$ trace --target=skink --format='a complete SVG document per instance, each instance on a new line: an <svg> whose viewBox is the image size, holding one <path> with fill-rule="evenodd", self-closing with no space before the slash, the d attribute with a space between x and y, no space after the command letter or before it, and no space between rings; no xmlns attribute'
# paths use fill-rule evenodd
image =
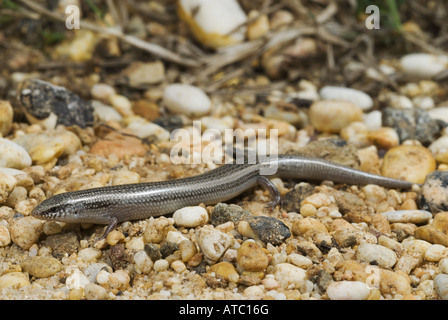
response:
<svg viewBox="0 0 448 320"><path fill-rule="evenodd" d="M166 181L101 187L58 194L43 201L32 210L32 215L37 218L72 223L108 224L106 230L101 238L103 238L116 227L117 223L130 220L144 219L171 213L183 207L197 205L201 203L208 205L226 201L259 184L267 188L273 200L268 204L273 207L279 203L280 199L279 193L267 176L261 175L262 169L271 166L276 166L278 171L272 176L309 180L330 180L336 183L360 185L374 184L389 188L406 189L411 188L413 184L409 182L385 177L368 173L339 165L325 160L294 155L281 155L253 164L226 164L218 168L196 176Z"/></svg>

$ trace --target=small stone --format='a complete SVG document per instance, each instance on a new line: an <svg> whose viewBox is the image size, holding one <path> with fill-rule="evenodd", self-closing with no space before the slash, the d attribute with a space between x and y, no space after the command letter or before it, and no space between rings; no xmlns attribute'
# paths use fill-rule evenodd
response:
<svg viewBox="0 0 448 320"><path fill-rule="evenodd" d="M135 88L144 88L144 87L162 82L165 78L165 70L164 65L161 61L145 62L140 62L138 61L133 63L128 67L121 72L121 76L125 77L128 82L129 86Z"/></svg>
<svg viewBox="0 0 448 320"><path fill-rule="evenodd" d="M230 246L234 240L232 236L215 229L211 226L207 225L196 231L196 239L199 247L204 256L205 261L210 264L215 263L224 253Z"/></svg>
<svg viewBox="0 0 448 320"><path fill-rule="evenodd" d="M198 206L190 207L185 207L178 210L174 212L173 217L175 224L180 227L193 228L206 224L208 221L208 214L206 209L202 207Z"/></svg>
<svg viewBox="0 0 448 320"><path fill-rule="evenodd" d="M361 261L369 263L374 263L384 268L392 268L397 261L397 257L394 251L385 247L375 244L363 243L359 245L356 255L356 258Z"/></svg>
<svg viewBox="0 0 448 320"><path fill-rule="evenodd" d="M37 219L33 217L24 217L19 219L15 220L11 226L10 231L11 238L14 243L23 249L28 250L31 246L37 242L41 234L44 222L44 221Z"/></svg>
<svg viewBox="0 0 448 320"><path fill-rule="evenodd" d="M123 233L117 230L113 230L108 234L106 238L106 242L111 246L114 246L119 242L125 239L125 237Z"/></svg>
<svg viewBox="0 0 448 320"><path fill-rule="evenodd" d="M289 228L280 220L272 217L260 216L255 217L251 217L247 220L249 223L252 230L259 239L265 243L270 243L273 245L279 245L287 240L291 235Z"/></svg>
<svg viewBox="0 0 448 320"><path fill-rule="evenodd" d="M88 284L90 283L89 279L77 268L75 268L67 278L65 281L65 285L71 290L76 289L83 288Z"/></svg>
<svg viewBox="0 0 448 320"><path fill-rule="evenodd" d="M108 296L107 290L101 286L93 283L89 283L84 286L84 292L87 300L103 300L107 299L107 294Z"/></svg>
<svg viewBox="0 0 448 320"><path fill-rule="evenodd" d="M3 289L10 288L15 289L19 289L26 286L30 284L29 280L27 276L21 272L11 272L9 273L3 274L0 278L0 290Z"/></svg>
<svg viewBox="0 0 448 320"><path fill-rule="evenodd" d="M177 231L168 231L166 238L166 242L170 242L175 244L177 245L181 242L188 239L184 236L183 236L181 232Z"/></svg>
<svg viewBox="0 0 448 320"><path fill-rule="evenodd" d="M352 228L348 229L344 228L336 231L333 235L336 242L342 247L352 247L356 245L364 242L372 244L377 244L377 239L373 234L356 229Z"/></svg>
<svg viewBox="0 0 448 320"><path fill-rule="evenodd" d="M183 261L178 260L171 262L171 268L177 273L181 273L187 269L186 266Z"/></svg>
<svg viewBox="0 0 448 320"><path fill-rule="evenodd" d="M122 269L116 271L109 275L109 278L111 286L119 290L125 290L129 285L131 279L127 271L126 271Z"/></svg>
<svg viewBox="0 0 448 320"><path fill-rule="evenodd" d="M390 127L394 129L400 138L400 142L407 140L418 140L424 145L428 145L436 139L440 130L438 122L430 117L427 111L420 109L397 109L388 107L383 110L382 117L382 123L384 127Z"/></svg>
<svg viewBox="0 0 448 320"><path fill-rule="evenodd" d="M367 135L367 139L374 145L380 149L385 149L387 150L393 147L395 147L399 145L400 141L399 137L396 131L392 128L386 128L384 127L382 128L370 131Z"/></svg>
<svg viewBox="0 0 448 320"><path fill-rule="evenodd" d="M149 274L151 271L154 265L152 261L148 255L145 250L137 251L134 255L134 261L137 268L137 271L144 274Z"/></svg>
<svg viewBox="0 0 448 320"><path fill-rule="evenodd" d="M205 46L213 48L217 48L238 43L243 41L245 36L246 27L241 27L246 22L247 18L244 11L236 0L229 0L221 2L199 0L201 1L181 0L179 3L179 8L178 12L181 19L186 23L196 39Z"/></svg>
<svg viewBox="0 0 448 320"><path fill-rule="evenodd" d="M175 114L183 114L189 116L200 116L209 113L211 109L211 102L208 96L200 89L191 85L181 84L170 84L165 89L163 96L163 103L169 111Z"/></svg>
<svg viewBox="0 0 448 320"><path fill-rule="evenodd" d="M112 269L108 264L104 263L91 263L85 268L83 272L90 282L95 283L98 275L102 270L105 270L112 273Z"/></svg>
<svg viewBox="0 0 448 320"><path fill-rule="evenodd" d="M436 169L436 163L430 151L422 146L412 145L400 145L389 150L384 157L381 172L383 176L407 181L415 183L423 183L427 175Z"/></svg>
<svg viewBox="0 0 448 320"><path fill-rule="evenodd" d="M237 257L237 261L240 267L246 271L253 272L264 271L267 267L269 263L269 259L262 249L255 242L249 241L245 241L238 250Z"/></svg>
<svg viewBox="0 0 448 320"><path fill-rule="evenodd" d="M168 270L169 266L169 262L168 261L164 259L160 259L160 260L155 261L153 267L156 272L160 272Z"/></svg>
<svg viewBox="0 0 448 320"><path fill-rule="evenodd" d="M50 277L62 270L62 264L56 259L52 257L37 256L31 257L21 262L21 266L23 270L27 272L31 275L38 278L45 278Z"/></svg>
<svg viewBox="0 0 448 320"><path fill-rule="evenodd" d="M188 262L197 252L197 248L195 244L192 241L188 240L184 240L179 243L179 249L181 253L182 261L184 262Z"/></svg>
<svg viewBox="0 0 448 320"><path fill-rule="evenodd" d="M385 216L390 223L405 223L424 224L429 222L432 217L432 213L428 211L422 210L399 210L395 211L381 212L381 215Z"/></svg>
<svg viewBox="0 0 448 320"><path fill-rule="evenodd" d="M280 284L283 289L300 289L304 285L306 280L307 280L307 276L306 271L298 267L288 263L280 263L275 266L273 272L275 278Z"/></svg>
<svg viewBox="0 0 448 320"><path fill-rule="evenodd" d="M4 247L9 245L11 241L11 238L9 230L4 226L0 226L0 247Z"/></svg>
<svg viewBox="0 0 448 320"><path fill-rule="evenodd" d="M388 294L394 295L399 294L404 296L411 293L411 287L409 279L403 275L403 273L396 272L388 270L380 269L379 280L380 290L383 295Z"/></svg>
<svg viewBox="0 0 448 320"><path fill-rule="evenodd" d="M159 106L155 103L151 101L145 100L138 100L133 104L132 108L135 114L140 116L149 121L152 121L159 118L160 117Z"/></svg>
<svg viewBox="0 0 448 320"><path fill-rule="evenodd" d="M329 100L342 100L350 102L356 105L363 110L370 109L373 105L373 101L371 97L362 91L350 88L343 87L325 86L320 90L320 94L322 99Z"/></svg>
<svg viewBox="0 0 448 320"><path fill-rule="evenodd" d="M0 138L0 167L5 167L9 168L22 169L31 166L32 161L30 156L25 149L16 143L4 138Z"/></svg>
<svg viewBox="0 0 448 320"><path fill-rule="evenodd" d="M0 173L0 203L6 202L8 199L11 193L14 189L17 183L17 180L14 176L2 173Z"/></svg>
<svg viewBox="0 0 448 320"><path fill-rule="evenodd" d="M178 250L179 250L179 248L178 244L173 242L168 241L164 241L160 247L160 252L163 258L165 258L173 253Z"/></svg>
<svg viewBox="0 0 448 320"><path fill-rule="evenodd" d="M92 105L94 110L95 115L97 116L100 122L118 121L118 122L122 120L123 117L120 113L110 106L104 104L98 101L92 101Z"/></svg>
<svg viewBox="0 0 448 320"><path fill-rule="evenodd" d="M295 235L299 235L303 236L309 232L321 232L328 233L328 231L324 224L317 219L308 217L303 219L297 220L293 223L292 230L293 234Z"/></svg>
<svg viewBox="0 0 448 320"><path fill-rule="evenodd" d="M110 103L114 109L124 117L131 116L133 116L132 105L130 101L127 97L122 95L117 94L115 95L114 95L109 98L110 102Z"/></svg>
<svg viewBox="0 0 448 320"><path fill-rule="evenodd" d="M147 150L140 140L134 137L124 136L114 132L107 135L104 140L99 140L93 144L90 149L90 153L96 155L107 157L112 154L116 155L120 159L126 156L141 156L145 155Z"/></svg>
<svg viewBox="0 0 448 320"><path fill-rule="evenodd" d="M246 33L247 37L249 40L253 40L261 37L265 35L269 30L269 20L267 15L266 14L259 16L259 12L255 10L252 10L248 15L248 19L250 20L256 17L258 17L256 20L248 24Z"/></svg>
<svg viewBox="0 0 448 320"><path fill-rule="evenodd" d="M77 125L82 128L93 125L94 119L93 108L90 102L84 100L72 92L62 87L37 79L30 79L21 83L18 91L18 95L22 106L28 119L32 123L38 123L43 125L48 129L54 129L57 124L62 124L66 126L70 126Z"/></svg>
<svg viewBox="0 0 448 320"><path fill-rule="evenodd" d="M435 213L443 211L448 211L448 188L447 190L448 182L448 171L435 171L429 174L428 174L423 185L422 184L421 193L419 200L421 208Z"/></svg>
<svg viewBox="0 0 448 320"><path fill-rule="evenodd" d="M12 128L13 118L13 110L11 105L9 101L0 100L0 135L4 137L8 135Z"/></svg>
<svg viewBox="0 0 448 320"><path fill-rule="evenodd" d="M237 283L240 277L232 263L226 262L221 262L211 266L210 270L220 276L225 277L223 278L230 282Z"/></svg>
<svg viewBox="0 0 448 320"><path fill-rule="evenodd" d="M369 295L371 291L370 287L367 284L360 281L337 281L339 282L334 282L330 284L327 288L326 292L330 300L365 300Z"/></svg>
<svg viewBox="0 0 448 320"><path fill-rule="evenodd" d="M448 69L448 57L441 55L437 55L422 53L413 53L403 56L400 60L400 65L404 73L409 76L416 79L429 79L434 76Z"/></svg>
<svg viewBox="0 0 448 320"><path fill-rule="evenodd" d="M160 249L159 245L153 243L149 243L144 246L145 253L146 252L152 261L156 261L162 258L162 254L160 253Z"/></svg>
<svg viewBox="0 0 448 320"><path fill-rule="evenodd" d="M75 232L67 232L69 233L64 233L52 235L46 238L44 244L52 249L52 253L54 257L62 257L66 255L66 254L70 255L79 250L80 244L77 236Z"/></svg>
<svg viewBox="0 0 448 320"><path fill-rule="evenodd" d="M448 248L439 244L432 244L425 252L424 257L426 261L434 262L438 262L443 259L448 257Z"/></svg>
<svg viewBox="0 0 448 320"><path fill-rule="evenodd" d="M436 214L432 223L432 226L436 229L442 232L447 235L448 235L448 212L440 212Z"/></svg>
<svg viewBox="0 0 448 320"><path fill-rule="evenodd" d="M446 274L439 274L434 277L434 287L437 293L442 300L448 300L448 275Z"/></svg>
<svg viewBox="0 0 448 320"><path fill-rule="evenodd" d="M288 263L292 264L298 267L303 269L307 269L313 265L313 261L307 257L304 256L300 254L294 253L290 253L292 254L288 255Z"/></svg>
<svg viewBox="0 0 448 320"><path fill-rule="evenodd" d="M114 95L116 94L116 93L115 89L111 86L107 84L103 83L97 83L92 86L90 92L93 98L104 102L108 102L109 98Z"/></svg>
<svg viewBox="0 0 448 320"><path fill-rule="evenodd" d="M151 122L133 121L126 128L130 130L137 136L141 139L146 139L150 138L155 140L153 141L168 141L170 138L170 134L167 130L156 124Z"/></svg>
<svg viewBox="0 0 448 320"><path fill-rule="evenodd" d="M445 258L440 260L438 266L439 266L439 270L444 273L447 274L448 274L448 258Z"/></svg>
<svg viewBox="0 0 448 320"><path fill-rule="evenodd" d="M102 254L101 250L94 248L89 247L87 248L82 249L78 252L78 256L82 261L87 262L94 262L98 260L102 255Z"/></svg>
<svg viewBox="0 0 448 320"><path fill-rule="evenodd" d="M224 203L218 203L214 208L211 217L210 222L213 226L217 226L230 221L236 224L241 220L246 220L252 216L250 212L245 210L238 206L233 204L228 205Z"/></svg>
<svg viewBox="0 0 448 320"><path fill-rule="evenodd" d="M331 100L321 100L313 103L310 108L309 115L310 123L319 131L330 133L337 133L347 126L351 123L357 121L362 121L362 109L352 103L347 101Z"/></svg>

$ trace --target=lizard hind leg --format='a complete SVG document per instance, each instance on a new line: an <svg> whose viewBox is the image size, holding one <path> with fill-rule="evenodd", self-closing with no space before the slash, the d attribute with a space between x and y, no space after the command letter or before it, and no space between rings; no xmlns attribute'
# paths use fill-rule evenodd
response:
<svg viewBox="0 0 448 320"><path fill-rule="evenodd" d="M108 225L105 230L104 234L96 241L99 241L105 239L109 233L115 229L118 223L118 218L114 217L111 217Z"/></svg>
<svg viewBox="0 0 448 320"><path fill-rule="evenodd" d="M257 183L261 185L268 190L271 196L272 200L266 204L268 209L273 210L279 203L281 199L280 193L279 192L275 186L269 179L264 176L258 176L257 179Z"/></svg>

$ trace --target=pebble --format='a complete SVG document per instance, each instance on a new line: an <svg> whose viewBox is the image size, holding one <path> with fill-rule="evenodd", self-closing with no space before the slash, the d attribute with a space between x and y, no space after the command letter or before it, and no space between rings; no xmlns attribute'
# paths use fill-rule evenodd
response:
<svg viewBox="0 0 448 320"><path fill-rule="evenodd" d="M155 261L153 267L156 272L160 272L168 270L169 266L169 262L167 260L163 259L158 259L160 260Z"/></svg>
<svg viewBox="0 0 448 320"><path fill-rule="evenodd" d="M434 277L434 287L437 293L442 300L448 300L448 275L446 274L439 274Z"/></svg>
<svg viewBox="0 0 448 320"><path fill-rule="evenodd" d="M327 100L342 100L350 102L356 105L363 110L370 109L373 105L373 101L371 97L367 94L359 90L350 88L342 87L328 86L324 86L326 87L321 88L320 93L321 98Z"/></svg>
<svg viewBox="0 0 448 320"><path fill-rule="evenodd" d="M63 256L67 254L70 255L77 251L79 249L80 245L78 238L75 232L68 232L66 233L57 234L49 236L45 239L45 245L51 248L54 256Z"/></svg>
<svg viewBox="0 0 448 320"><path fill-rule="evenodd" d="M208 222L208 214L206 209L200 206L193 206L189 207L185 207L178 210L174 212L173 217L174 221L177 226L189 228L193 228L204 225Z"/></svg>
<svg viewBox="0 0 448 320"><path fill-rule="evenodd" d="M366 300L370 293L371 289L367 284L360 281L340 281L336 282L332 282L327 288L326 292L330 300Z"/></svg>
<svg viewBox="0 0 448 320"><path fill-rule="evenodd" d="M90 92L93 98L104 102L108 102L110 97L115 95L116 93L115 89L111 86L107 84L103 83L99 83L95 84L91 87Z"/></svg>
<svg viewBox="0 0 448 320"><path fill-rule="evenodd" d="M259 12L257 10L253 10L249 12L248 17L249 20L258 17L256 20L248 24L246 34L248 40L253 40L261 37L265 35L269 30L269 19L267 15L265 14L259 16Z"/></svg>
<svg viewBox="0 0 448 320"><path fill-rule="evenodd" d="M227 262L219 262L219 263L212 265L210 268L211 271L216 273L216 274L221 276L225 279L230 282L237 283L240 277L234 266L231 263Z"/></svg>
<svg viewBox="0 0 448 320"><path fill-rule="evenodd" d="M440 212L436 214L433 220L432 225L434 228L442 232L447 235L448 235L448 212Z"/></svg>
<svg viewBox="0 0 448 320"><path fill-rule="evenodd" d="M386 268L392 268L397 261L397 257L394 251L380 245L367 243L363 243L359 245L356 254L356 258L361 261L365 262L370 263L374 262L381 267Z"/></svg>
<svg viewBox="0 0 448 320"><path fill-rule="evenodd" d="M25 149L18 144L9 140L4 138L0 138L0 167L12 168L17 169L22 169L31 166L32 161L30 156Z"/></svg>
<svg viewBox="0 0 448 320"><path fill-rule="evenodd" d="M21 272L11 272L9 273L3 274L0 278L0 290L8 288L17 289L30 285L30 284L29 280L27 276Z"/></svg>
<svg viewBox="0 0 448 320"><path fill-rule="evenodd" d="M126 128L130 130L137 136L141 139L153 138L156 141L168 141L170 138L170 134L167 130L160 126L154 123L145 121L132 121Z"/></svg>
<svg viewBox="0 0 448 320"><path fill-rule="evenodd" d="M210 222L213 226L217 226L228 222L232 222L236 224L241 220L246 220L252 216L250 212L241 208L240 206L232 204L229 205L224 203L218 203L214 208L212 212Z"/></svg>
<svg viewBox="0 0 448 320"><path fill-rule="evenodd" d="M120 269L121 270L117 270L109 275L110 286L111 285L114 289L115 288L119 290L125 290L129 285L131 279L127 271Z"/></svg>
<svg viewBox="0 0 448 320"><path fill-rule="evenodd" d="M249 222L250 227L253 232L259 239L265 243L270 243L273 245L279 245L287 240L292 235L287 225L280 220L273 217L261 216L251 217L246 220Z"/></svg>
<svg viewBox="0 0 448 320"><path fill-rule="evenodd" d="M11 238L13 242L24 250L28 250L31 246L37 242L41 234L43 227L44 221L37 219L33 217L24 217L18 219L13 222L11 226L10 231Z"/></svg>
<svg viewBox="0 0 448 320"><path fill-rule="evenodd" d="M439 270L444 273L447 274L448 274L448 258L444 258L440 260L438 266L439 266Z"/></svg>
<svg viewBox="0 0 448 320"><path fill-rule="evenodd" d="M280 285L284 289L300 289L305 283L307 279L307 275L305 270L289 263L280 263L275 266L273 272L275 279Z"/></svg>
<svg viewBox="0 0 448 320"><path fill-rule="evenodd" d="M432 244L425 252L424 257L426 261L434 262L438 262L443 259L448 257L448 248L439 244Z"/></svg>
<svg viewBox="0 0 448 320"><path fill-rule="evenodd" d="M95 283L97 277L101 270L107 270L108 272L112 272L112 269L108 264L104 263L91 263L85 268L83 272L90 282Z"/></svg>
<svg viewBox="0 0 448 320"><path fill-rule="evenodd" d="M292 233L295 235L304 236L309 232L321 232L328 233L328 231L324 224L317 219L308 217L302 219L294 221L292 228Z"/></svg>
<svg viewBox="0 0 448 320"><path fill-rule="evenodd" d="M13 109L9 101L1 100L0 101L0 137L2 136L4 137L8 135L12 128L13 120Z"/></svg>
<svg viewBox="0 0 448 320"><path fill-rule="evenodd" d="M440 120L445 122L448 123L448 107L438 107L428 110L428 113L431 118L435 120Z"/></svg>
<svg viewBox="0 0 448 320"><path fill-rule="evenodd" d="M179 243L179 249L181 253L182 261L184 262L188 262L197 252L197 248L195 244L192 241L188 240L184 240Z"/></svg>
<svg viewBox="0 0 448 320"><path fill-rule="evenodd" d="M348 101L334 100L319 100L312 104L309 111L309 118L310 122L318 131L330 133L337 133L350 124L351 122L362 121L362 109L353 103Z"/></svg>
<svg viewBox="0 0 448 320"><path fill-rule="evenodd" d="M413 53L403 56L400 60L400 65L404 73L409 76L414 78L421 79L427 79L431 78L441 72L448 69L448 57L443 55L437 55L422 53Z"/></svg>
<svg viewBox="0 0 448 320"><path fill-rule="evenodd" d="M358 244L365 242L372 244L377 244L377 238L373 234L356 229L345 229L345 228L336 231L333 235L336 242L342 247L352 247Z"/></svg>
<svg viewBox="0 0 448 320"><path fill-rule="evenodd" d="M93 283L89 283L84 286L84 290L85 296L87 300L103 300L107 299L107 294L108 296L107 290L101 286Z"/></svg>
<svg viewBox="0 0 448 320"><path fill-rule="evenodd" d="M288 259L287 262L296 266L303 269L307 269L313 265L313 263L311 259L300 254L294 253L292 253L288 255Z"/></svg>
<svg viewBox="0 0 448 320"><path fill-rule="evenodd" d="M108 157L112 154L116 156L121 159L127 156L143 156L147 151L145 147L140 139L134 137L124 136L117 133L113 132L104 137L104 140L99 140L92 145L89 152L92 154L101 156Z"/></svg>
<svg viewBox="0 0 448 320"><path fill-rule="evenodd" d="M67 287L71 290L76 289L83 288L88 284L90 283L89 279L77 268L74 268L66 279L65 283Z"/></svg>
<svg viewBox="0 0 448 320"><path fill-rule="evenodd" d="M61 156L65 155L65 156L73 154L82 147L81 141L75 134L62 128L59 128L55 130L48 130L43 133L31 133L15 138L14 142L22 146L29 154L34 164L43 164L56 160Z"/></svg>
<svg viewBox="0 0 448 320"><path fill-rule="evenodd" d="M414 183L423 183L425 180L427 175L436 169L436 162L431 153L428 149L417 145L401 145L396 147L395 147L388 150L383 159L381 170L382 175L388 177L403 180Z"/></svg>
<svg viewBox="0 0 448 320"><path fill-rule="evenodd" d="M36 256L34 257L30 257L21 262L20 264L23 270L27 272L31 275L38 278L45 278L50 277L62 270L62 264L56 259L52 257L40 256Z"/></svg>
<svg viewBox="0 0 448 320"><path fill-rule="evenodd" d="M102 254L101 250L95 248L89 247L87 248L86 248L79 250L78 255L78 256L82 261L87 262L94 262L98 260L102 255Z"/></svg>
<svg viewBox="0 0 448 320"><path fill-rule="evenodd" d="M255 272L264 271L267 267L269 263L269 260L266 254L261 247L258 246L255 242L251 241L245 241L240 247L237 251L237 259L238 265L246 271Z"/></svg>
<svg viewBox="0 0 448 320"><path fill-rule="evenodd" d="M394 129L400 138L400 142L407 140L419 140L423 145L427 145L433 142L438 137L440 129L438 122L430 117L427 111L420 109L400 109L388 107L382 111L382 125L385 127L389 127Z"/></svg>
<svg viewBox="0 0 448 320"><path fill-rule="evenodd" d="M237 0L213 1L201 0L197 1L187 0L181 0L179 3L179 8L178 12L181 19L186 23L196 39L205 46L213 48L217 48L238 43L244 40L246 31L246 27L240 27L246 22L247 18L245 12L240 6Z"/></svg>
<svg viewBox="0 0 448 320"><path fill-rule="evenodd" d="M157 60L158 61L146 62L139 62L141 61L134 62L128 67L121 72L121 76L125 77L130 87L137 88L143 88L147 86L156 84L162 82L165 78L165 69L164 65L161 61Z"/></svg>
<svg viewBox="0 0 448 320"><path fill-rule="evenodd" d="M167 233L170 229L171 225L170 221L165 217L161 217L156 219L150 218L146 226L143 234L143 238L145 243L159 243L166 238Z"/></svg>
<svg viewBox="0 0 448 320"><path fill-rule="evenodd" d="M97 116L100 122L104 122L105 123L111 121L115 121L120 122L123 118L121 114L113 108L112 107L95 100L91 102L96 116Z"/></svg>
<svg viewBox="0 0 448 320"><path fill-rule="evenodd" d="M19 99L24 110L28 120L32 123L42 124L46 129L53 129L58 124L62 124L66 126L70 126L77 125L82 128L93 125L94 121L94 111L90 102L82 99L77 95L65 88L37 79L29 79L22 82L19 87L18 92Z"/></svg>
<svg viewBox="0 0 448 320"><path fill-rule="evenodd" d="M396 210L398 211L393 211L381 212L382 215L386 217L389 223L405 223L424 224L428 223L432 217L432 213L428 211L424 210Z"/></svg>
<svg viewBox="0 0 448 320"><path fill-rule="evenodd" d="M419 199L419 207L429 211L435 213L443 211L448 211L448 194L446 186L448 185L448 171L434 171L426 176L425 182L423 184L421 188L421 193Z"/></svg>
<svg viewBox="0 0 448 320"><path fill-rule="evenodd" d="M17 179L14 176L2 173L0 173L0 203L6 202L10 194L14 189L15 188L17 183Z"/></svg>
<svg viewBox="0 0 448 320"><path fill-rule="evenodd" d="M211 101L204 91L197 87L185 84L169 84L165 89L163 95L163 103L169 111L175 114L183 114L189 116L201 116L210 112L212 105Z"/></svg>
<svg viewBox="0 0 448 320"><path fill-rule="evenodd" d="M149 121L157 120L160 116L159 107L159 105L151 101L142 99L137 101L133 104L132 108L134 113Z"/></svg>
<svg viewBox="0 0 448 320"><path fill-rule="evenodd" d="M205 261L209 264L215 263L233 243L234 239L230 234L224 233L208 225L202 227L195 232L197 243L200 249L204 256Z"/></svg>
<svg viewBox="0 0 448 320"><path fill-rule="evenodd" d="M122 95L117 94L112 96L109 99L112 106L118 113L124 117L133 116L132 105L130 101L127 97Z"/></svg>
<svg viewBox="0 0 448 320"><path fill-rule="evenodd" d="M11 238L9 230L4 226L0 226L0 247L4 247L10 244L11 240Z"/></svg>
<svg viewBox="0 0 448 320"><path fill-rule="evenodd" d="M400 141L399 137L395 129L391 128L384 127L379 129L369 131L367 134L367 139L374 145L380 149L384 149L387 150L391 148L399 145Z"/></svg>
<svg viewBox="0 0 448 320"><path fill-rule="evenodd" d="M171 268L177 273L181 273L187 269L187 268L184 262L179 260L178 260L171 262Z"/></svg>

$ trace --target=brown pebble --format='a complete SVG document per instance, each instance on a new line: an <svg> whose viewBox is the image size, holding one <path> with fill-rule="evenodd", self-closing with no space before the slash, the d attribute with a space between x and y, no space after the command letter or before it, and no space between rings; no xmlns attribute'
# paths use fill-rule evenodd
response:
<svg viewBox="0 0 448 320"><path fill-rule="evenodd" d="M269 260L267 256L263 250L255 242L249 241L245 241L237 251L237 261L239 265L246 271L256 272L265 270L268 266Z"/></svg>

